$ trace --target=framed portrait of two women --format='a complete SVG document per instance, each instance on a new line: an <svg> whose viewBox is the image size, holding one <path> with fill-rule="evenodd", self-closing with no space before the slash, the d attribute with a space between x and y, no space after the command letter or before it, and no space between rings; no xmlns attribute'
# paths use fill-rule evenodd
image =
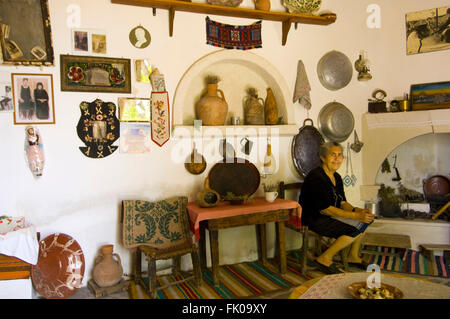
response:
<svg viewBox="0 0 450 319"><path fill-rule="evenodd" d="M53 90L53 81L52 74L40 74L18 73L11 73L11 80L13 91L14 117L14 124L54 124L55 122L54 97Z"/></svg>

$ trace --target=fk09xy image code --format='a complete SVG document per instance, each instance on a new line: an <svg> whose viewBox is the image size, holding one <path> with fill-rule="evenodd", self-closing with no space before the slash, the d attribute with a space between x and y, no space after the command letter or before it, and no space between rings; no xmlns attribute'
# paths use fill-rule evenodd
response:
<svg viewBox="0 0 450 319"><path fill-rule="evenodd" d="M219 307L214 305L204 306L194 305L191 303L188 305L183 306L182 313L185 314L207 314L212 318L216 312L221 313L225 312L228 314L264 314L266 309L267 304L235 304L227 303L225 307Z"/></svg>

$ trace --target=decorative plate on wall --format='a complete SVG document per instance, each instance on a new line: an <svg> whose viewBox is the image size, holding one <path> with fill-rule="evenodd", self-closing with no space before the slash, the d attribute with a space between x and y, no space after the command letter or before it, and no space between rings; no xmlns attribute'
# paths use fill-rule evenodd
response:
<svg viewBox="0 0 450 319"><path fill-rule="evenodd" d="M82 249L76 240L66 234L60 233L56 233L47 237L39 243L39 254L37 264L32 266L31 276L34 287L42 296L48 299L63 299L72 295L81 285L83 279L85 268L85 261Z"/></svg>

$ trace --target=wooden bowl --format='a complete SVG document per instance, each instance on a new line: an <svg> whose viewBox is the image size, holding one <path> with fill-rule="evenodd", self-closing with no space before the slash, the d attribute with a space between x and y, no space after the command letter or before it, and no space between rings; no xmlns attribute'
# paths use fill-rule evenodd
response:
<svg viewBox="0 0 450 319"><path fill-rule="evenodd" d="M362 299L359 294L358 290L367 286L367 284L364 280L364 282L360 282L354 283L348 286L347 289L350 294L356 299ZM393 299L402 299L403 297L403 292L399 289L393 286L386 284L382 283L380 289L386 289L388 290L392 293L394 297Z"/></svg>

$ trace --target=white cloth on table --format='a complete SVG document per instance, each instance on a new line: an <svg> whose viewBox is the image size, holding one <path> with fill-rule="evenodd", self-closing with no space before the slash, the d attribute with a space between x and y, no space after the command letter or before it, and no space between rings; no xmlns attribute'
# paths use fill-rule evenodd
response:
<svg viewBox="0 0 450 319"><path fill-rule="evenodd" d="M37 238L37 234L34 225L28 225L24 228L18 229L14 231L8 232L0 235L0 254L2 254L18 258L30 264L35 265L37 264L39 251L39 244Z"/></svg>

